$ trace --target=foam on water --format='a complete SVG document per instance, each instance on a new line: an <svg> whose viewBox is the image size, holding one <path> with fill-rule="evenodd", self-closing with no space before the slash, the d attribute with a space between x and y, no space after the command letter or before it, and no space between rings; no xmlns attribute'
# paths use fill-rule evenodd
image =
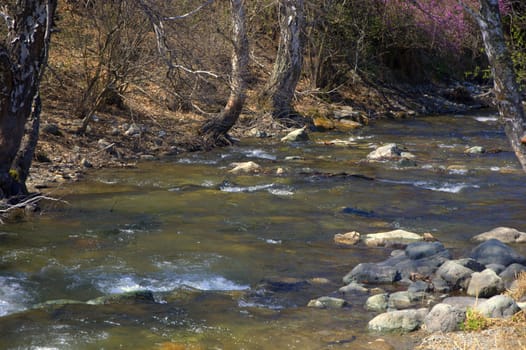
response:
<svg viewBox="0 0 526 350"><path fill-rule="evenodd" d="M101 276L100 280L96 282L96 288L106 294L112 294L143 290L149 290L155 292L167 292L184 287L190 287L205 291L227 291L248 290L249 286L236 283L227 279L222 276L201 274L197 275L187 274L189 275L173 275L163 274L159 276L142 278L135 275L111 275Z"/></svg>
<svg viewBox="0 0 526 350"><path fill-rule="evenodd" d="M271 160L275 160L278 158L277 157L264 151L265 150L258 149L254 149L252 150L248 150L244 152L245 156L249 157L250 158L257 158Z"/></svg>
<svg viewBox="0 0 526 350"><path fill-rule="evenodd" d="M229 184L224 184L219 187L222 192L233 193L249 193L266 190L268 192L274 195L281 196L290 196L294 194L290 189L286 188L276 188L276 184L273 183L269 184L265 184L249 186L236 186Z"/></svg>
<svg viewBox="0 0 526 350"><path fill-rule="evenodd" d="M27 289L22 285L23 281L13 277L0 276L0 317L10 314L25 310L30 304L31 298L30 294Z"/></svg>

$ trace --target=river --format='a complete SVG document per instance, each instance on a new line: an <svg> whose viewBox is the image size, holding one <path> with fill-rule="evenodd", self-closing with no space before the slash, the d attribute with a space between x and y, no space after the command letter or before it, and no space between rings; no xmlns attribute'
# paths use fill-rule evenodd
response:
<svg viewBox="0 0 526 350"><path fill-rule="evenodd" d="M353 296L350 307L339 310L319 310L305 307L310 299L334 293L342 285L341 278L359 262L384 260L391 253L387 248L339 247L332 242L334 234L355 230L365 234L401 228L418 233L430 232L456 255L466 255L474 245L468 239L500 225L526 230L524 177L499 125L492 113L425 117L404 121L383 120L353 133L311 133L311 141L285 145L273 139L246 139L238 146L141 163L132 169L109 169L92 171L85 180L55 189L52 194L68 203L46 202L42 215L22 223L0 226L0 349L368 349L368 342L380 336L367 332L367 321L375 315L362 308L366 295ZM362 161L375 147L393 141L416 156L414 164L370 163ZM154 292L156 303L93 305L78 303L106 295L146 289ZM264 170L256 175L236 175L229 173L231 162L256 161ZM387 336L396 347L405 348L415 340L409 336ZM264 281L293 281L271 291L260 288ZM489 152L469 156L463 151L472 146L484 146ZM59 305L34 308L36 304L60 299ZM525 246L514 246L520 253L526 254Z"/></svg>

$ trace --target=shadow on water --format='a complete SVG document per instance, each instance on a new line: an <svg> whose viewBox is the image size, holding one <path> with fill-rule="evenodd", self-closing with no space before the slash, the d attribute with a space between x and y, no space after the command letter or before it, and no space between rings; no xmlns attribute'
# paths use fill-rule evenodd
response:
<svg viewBox="0 0 526 350"><path fill-rule="evenodd" d="M50 205L43 216L19 225L5 225L0 234L0 343L2 349L104 349L123 348L146 349L261 349L292 348L311 349L332 348L367 349L369 341L379 336L366 331L367 321L375 315L362 307L368 295L351 295L349 307L337 310L307 309L308 300L325 295L337 296L342 277L359 262L384 260L390 253L386 248L373 249L360 245L345 249L333 244L333 234L354 230L365 233L401 228L419 233L430 232L457 255L472 249L471 236L502 225L526 230L524 177L494 120L485 116L444 116L401 122L384 121L351 134L314 134L308 143L286 145L270 140L247 140L235 147L139 164L137 169L110 169L94 172L86 181L66 186L60 194L70 205ZM369 163L362 161L373 148L393 141L416 156L414 163ZM88 305L84 302L102 296L131 292L145 289L155 294L155 303ZM230 162L255 161L264 169L256 175L229 174ZM387 336L399 349L412 347L412 337ZM495 151L473 155L464 153L472 145ZM56 300L44 308L34 309L35 304ZM516 246L518 252L526 253L524 246Z"/></svg>

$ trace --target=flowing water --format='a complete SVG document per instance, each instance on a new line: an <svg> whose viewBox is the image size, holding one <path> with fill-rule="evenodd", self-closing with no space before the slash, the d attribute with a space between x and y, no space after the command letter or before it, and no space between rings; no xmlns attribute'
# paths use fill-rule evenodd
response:
<svg viewBox="0 0 526 350"><path fill-rule="evenodd" d="M137 168L93 171L84 182L66 185L52 194L66 200L69 204L47 203L43 215L27 222L0 226L0 349L366 349L378 335L367 332L367 321L375 315L362 308L366 296L351 296L351 306L340 310L321 310L304 307L310 299L331 294L342 286L341 277L359 262L385 260L390 250L363 247L341 248L333 244L333 234L355 230L366 234L400 228L421 233L430 232L457 255L467 254L473 245L468 238L501 225L526 230L526 189L523 175L493 114L429 117L400 122L383 121L351 134L314 133L310 142L287 145L264 139L244 140L240 146L139 164ZM362 161L375 146L394 141L416 156L416 164L366 163ZM81 302L106 295L147 289L155 293L156 303L89 305ZM255 160L265 170L256 175L233 175L228 172L231 162ZM410 337L391 336L387 338L399 348L406 348L414 340ZM470 146L482 146L491 151L481 155L467 155L463 152ZM270 291L260 287L263 280L278 281ZM34 305L59 299L63 300L40 308ZM283 174L275 175L278 168L283 168ZM523 255L526 248L515 246Z"/></svg>

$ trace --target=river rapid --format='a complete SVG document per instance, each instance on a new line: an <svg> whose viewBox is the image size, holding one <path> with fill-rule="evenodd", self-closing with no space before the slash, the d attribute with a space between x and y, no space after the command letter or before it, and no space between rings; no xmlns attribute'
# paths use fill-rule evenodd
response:
<svg viewBox="0 0 526 350"><path fill-rule="evenodd" d="M286 144L270 139L247 139L234 147L141 163L132 169L109 169L93 171L85 180L58 188L51 194L69 203L46 202L42 215L25 222L0 226L0 349L367 349L379 335L367 332L367 321L375 315L362 307L367 295L352 296L350 307L339 310L319 310L305 307L310 299L333 294L342 286L341 278L358 263L385 260L391 250L358 245L351 248L338 247L333 241L334 234L354 230L365 234L400 228L419 233L430 232L457 256L466 255L475 245L468 240L473 236L501 225L526 230L526 193L525 178L493 113L425 117L404 121L384 120L352 133L312 133L310 141ZM380 145L394 142L416 156L414 162L364 163L367 154ZM154 293L156 303L89 305L83 302L102 296L146 289ZM255 161L264 169L259 174L237 175L229 173L231 162ZM416 341L415 336L385 336L396 348L408 348ZM488 151L483 154L467 155L465 149L480 145ZM263 288L264 281L286 281L271 290ZM526 254L526 246L513 246L519 253ZM61 298L55 305L34 306Z"/></svg>

